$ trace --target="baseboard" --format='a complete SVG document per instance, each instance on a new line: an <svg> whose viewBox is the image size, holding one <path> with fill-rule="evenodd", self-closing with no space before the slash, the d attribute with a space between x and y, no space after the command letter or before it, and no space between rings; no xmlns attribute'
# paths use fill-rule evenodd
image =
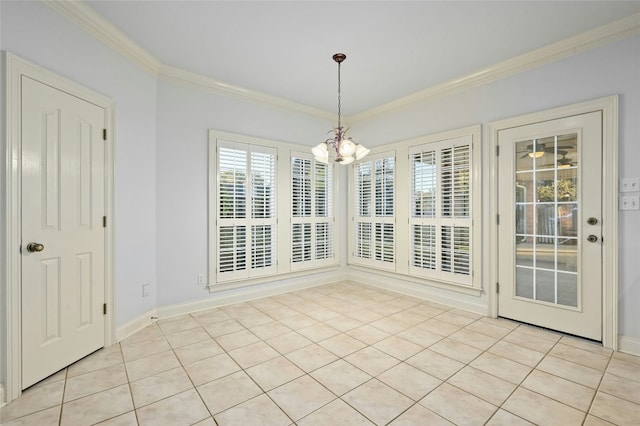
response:
<svg viewBox="0 0 640 426"><path fill-rule="evenodd" d="M431 287L384 276L361 271L352 271L349 275L349 281L363 285L367 285L382 289L391 291L410 296L416 297L455 308L464 310L482 315L487 315L487 306L486 301L477 296L454 293L438 288Z"/></svg>
<svg viewBox="0 0 640 426"><path fill-rule="evenodd" d="M152 317L157 317L157 309L153 309L119 327L117 327L116 332L116 341L118 342L131 335L139 331L144 328L153 323Z"/></svg>
<svg viewBox="0 0 640 426"><path fill-rule="evenodd" d="M226 294L213 294L211 298L185 303L165 306L153 309L117 328L116 339L120 341L153 323L153 318L167 318L222 306L239 303L327 284L334 284L346 281L378 288L419 298L483 315L487 315L487 306L480 300L476 302L445 294L442 290L386 278L372 274L350 273L337 272L329 276L324 275L320 278L312 278L302 282L278 284L271 284L267 286L253 287L233 290ZM619 351L640 357L640 339L634 337L619 335ZM3 405L5 393L4 386L0 383L0 406Z"/></svg>
<svg viewBox="0 0 640 426"><path fill-rule="evenodd" d="M635 337L619 335L618 338L618 351L637 356L640 356L640 339Z"/></svg>
<svg viewBox="0 0 640 426"><path fill-rule="evenodd" d="M238 288L225 292L212 293L212 297L201 300L179 304L163 306L157 309L158 317L162 319L184 314L205 310L227 305L234 304L290 292L319 286L321 285L338 283L347 280L347 273L337 271L329 274L323 274L317 277L309 276L304 280L297 279L293 282L275 283L271 283L264 285Z"/></svg>
<svg viewBox="0 0 640 426"><path fill-rule="evenodd" d="M327 284L336 284L347 280L347 273L337 271L330 274L323 274L317 277L311 276L305 280L298 279L294 282L272 283L265 285L234 289L226 292L212 293L210 298L184 303L162 306L151 310L118 328L116 332L116 340L120 341L151 324L156 319L163 319L242 302L268 297Z"/></svg>

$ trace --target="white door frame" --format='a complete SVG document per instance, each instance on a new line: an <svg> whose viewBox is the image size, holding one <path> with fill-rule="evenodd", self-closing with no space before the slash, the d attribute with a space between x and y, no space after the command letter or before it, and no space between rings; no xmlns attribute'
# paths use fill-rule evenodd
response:
<svg viewBox="0 0 640 426"><path fill-rule="evenodd" d="M603 256L602 281L603 285L602 302L602 345L613 350L618 350L618 227L617 200L618 184L618 95L612 96L493 122L489 122L490 147L491 151L489 167L490 175L490 247L490 278L487 288L489 298L488 315L495 318L498 316L498 298L496 284L498 280L498 227L497 223L498 205L498 159L497 155L498 139L498 132L505 129L596 111L602 111L603 124L602 129L602 160L603 164L602 187L603 192L602 225L602 242Z"/></svg>
<svg viewBox="0 0 640 426"><path fill-rule="evenodd" d="M114 182L114 160L113 125L114 109L113 101L106 97L23 59L5 51L6 101L6 142L5 233L6 237L5 250L5 305L6 319L4 347L6 351L4 366L6 377L5 399L8 403L22 394L21 363L22 358L21 341L21 256L20 252L21 238L21 119L21 76L29 77L100 106L105 109L105 126L107 133L105 156L105 206L107 218L107 226L105 236L105 303L107 303L107 312L105 320L105 347L115 342L114 288L114 210L113 206Z"/></svg>

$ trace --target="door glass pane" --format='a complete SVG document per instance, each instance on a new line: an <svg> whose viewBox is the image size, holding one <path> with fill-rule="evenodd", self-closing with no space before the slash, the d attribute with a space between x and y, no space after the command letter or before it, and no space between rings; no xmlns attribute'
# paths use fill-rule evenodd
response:
<svg viewBox="0 0 640 426"><path fill-rule="evenodd" d="M516 254L516 266L523 266L532 267L534 266L533 262L533 258L532 245L530 244L526 244L526 240L517 241L516 242L517 251Z"/></svg>
<svg viewBox="0 0 640 426"><path fill-rule="evenodd" d="M557 276L558 288L558 302L559 304L577 307L577 300L576 296L577 290L577 274L563 273L558 272Z"/></svg>
<svg viewBox="0 0 640 426"><path fill-rule="evenodd" d="M577 272L577 238L560 238L558 242L558 253L557 270L562 271Z"/></svg>
<svg viewBox="0 0 640 426"><path fill-rule="evenodd" d="M555 295L555 273L551 271L539 269L535 269L535 299L547 302L554 303L556 298Z"/></svg>
<svg viewBox="0 0 640 426"><path fill-rule="evenodd" d="M551 241L554 235L555 237L557 220L555 203L536 203L536 224L535 231L537 236L549 236L549 238L539 238L540 242L547 243Z"/></svg>
<svg viewBox="0 0 640 426"><path fill-rule="evenodd" d="M558 203L557 209L558 213L558 235L565 237L577 237L578 217L577 209L579 204L575 203L570 203L562 204Z"/></svg>
<svg viewBox="0 0 640 426"><path fill-rule="evenodd" d="M534 200L534 193L531 189L533 186L533 173L529 171L525 171L527 172L517 173L516 178L516 202L521 203L532 203Z"/></svg>
<svg viewBox="0 0 640 426"><path fill-rule="evenodd" d="M579 179L577 133L521 141L516 143L515 166L515 195L516 277L516 296L556 304L576 307L578 299L577 248L579 199L577 191Z"/></svg>
<svg viewBox="0 0 640 426"><path fill-rule="evenodd" d="M555 238L549 237L539 237L534 241L536 241L534 253L535 253L534 259L535 263L534 267L547 269L552 270L555 268Z"/></svg>
<svg viewBox="0 0 640 426"><path fill-rule="evenodd" d="M517 241L522 243L534 236L533 225L534 191L530 190L533 188L533 173L529 171L525 171L516 174L516 185L515 189L516 209L516 237Z"/></svg>
<svg viewBox="0 0 640 426"><path fill-rule="evenodd" d="M516 296L531 299L533 299L533 268L518 267L517 265L516 270Z"/></svg>

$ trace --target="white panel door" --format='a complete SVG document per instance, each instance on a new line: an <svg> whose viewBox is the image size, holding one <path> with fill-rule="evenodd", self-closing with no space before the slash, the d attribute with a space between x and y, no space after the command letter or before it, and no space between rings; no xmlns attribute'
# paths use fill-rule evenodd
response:
<svg viewBox="0 0 640 426"><path fill-rule="evenodd" d="M513 319L600 341L602 336L602 115L600 111L501 130L498 136L500 151L498 166L499 182L499 316Z"/></svg>
<svg viewBox="0 0 640 426"><path fill-rule="evenodd" d="M24 76L21 83L22 97L21 125L22 139L22 269L21 297L22 327L22 388L24 389L92 352L104 346L104 275L105 237L102 218L105 210L105 148L102 135L105 124L105 110L100 107Z"/></svg>

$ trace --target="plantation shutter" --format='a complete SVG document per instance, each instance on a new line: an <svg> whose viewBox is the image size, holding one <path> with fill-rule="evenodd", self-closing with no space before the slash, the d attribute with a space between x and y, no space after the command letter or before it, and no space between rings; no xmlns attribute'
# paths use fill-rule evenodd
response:
<svg viewBox="0 0 640 426"><path fill-rule="evenodd" d="M265 147L228 141L218 141L217 156L217 175L218 195L216 228L217 234L217 282L222 282L270 274L275 272L275 230L276 220L275 209L276 203L275 180L275 150Z"/></svg>
<svg viewBox="0 0 640 426"><path fill-rule="evenodd" d="M274 266L275 242L275 160L275 152L251 152L251 197L252 215L251 220L252 224L251 233L251 264L252 270L266 270Z"/></svg>
<svg viewBox="0 0 640 426"><path fill-rule="evenodd" d="M305 153L292 153L291 162L291 204L292 208L291 225L291 259L292 269L297 269L317 267L335 262L334 250L333 183L332 174L333 166L314 161L312 154Z"/></svg>
<svg viewBox="0 0 640 426"><path fill-rule="evenodd" d="M333 226L334 222L333 213L333 193L332 166L314 161L314 165L315 217L315 260L322 260L334 258L333 239Z"/></svg>
<svg viewBox="0 0 640 426"><path fill-rule="evenodd" d="M470 241L470 144L456 145L441 150L442 172L441 176L442 198L442 226L441 230L442 238L441 248L442 252L442 271L455 274L470 275L470 259L469 255Z"/></svg>
<svg viewBox="0 0 640 426"><path fill-rule="evenodd" d="M471 184L470 180L471 166L471 136L425 144L410 148L411 190L410 242L411 246L410 263L410 273L465 285L471 285Z"/></svg>
<svg viewBox="0 0 640 426"><path fill-rule="evenodd" d="M357 162L354 167L355 210L354 225L354 248L352 256L354 263L388 269L395 269L395 159L392 152L380 155L372 156L365 161Z"/></svg>

